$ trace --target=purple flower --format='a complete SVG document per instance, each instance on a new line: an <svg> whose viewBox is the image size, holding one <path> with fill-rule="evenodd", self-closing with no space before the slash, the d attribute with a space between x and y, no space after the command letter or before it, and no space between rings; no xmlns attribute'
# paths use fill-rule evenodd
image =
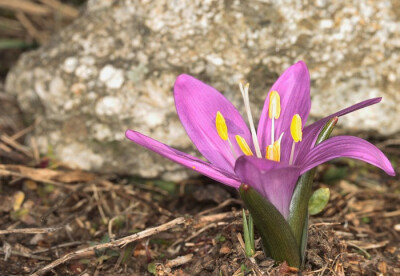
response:
<svg viewBox="0 0 400 276"><path fill-rule="evenodd" d="M188 75L180 75L175 82L174 91L176 110L187 133L199 151L209 162L207 162L172 148L151 138L132 130L125 131L127 138L171 160L227 185L238 188L242 182L250 185L266 198L287 218L289 213L289 206L293 191L299 176L312 168L329 160L340 157L349 157L365 161L382 169L391 176L395 173L388 159L378 148L366 141L352 136L339 136L331 138L316 146L315 142L321 129L330 118L343 115L379 102L382 98L376 98L364 101L340 111L303 128L309 114L311 105L309 72L304 62L300 61L287 69L274 84L267 95L256 133L251 115L248 96L249 85L239 85L245 103L250 129L236 108L217 90Z"/></svg>

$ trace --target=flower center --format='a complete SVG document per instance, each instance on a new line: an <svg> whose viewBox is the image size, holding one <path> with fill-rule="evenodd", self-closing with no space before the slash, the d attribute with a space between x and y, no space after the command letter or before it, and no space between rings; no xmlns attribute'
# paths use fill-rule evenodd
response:
<svg viewBox="0 0 400 276"><path fill-rule="evenodd" d="M283 131L275 141L275 120L279 119L281 111L280 96L277 91L271 91L269 98L268 115L271 120L271 143L266 148L265 158L273 161L280 162L281 158L281 141L284 134ZM249 84L243 85L243 83L239 83L240 91L242 95L249 123L253 143L257 158L262 158L261 152L251 113L249 97ZM300 115L295 113L290 126L290 130L293 141L289 163L291 165L293 162L294 149L296 143L302 140L302 123ZM234 159L238 156L229 138L226 122L220 111L218 111L216 115L216 127L218 134L222 140L227 141L231 149ZM252 156L254 155L250 147L244 138L239 135L235 135L235 139L237 144L243 153L248 156Z"/></svg>

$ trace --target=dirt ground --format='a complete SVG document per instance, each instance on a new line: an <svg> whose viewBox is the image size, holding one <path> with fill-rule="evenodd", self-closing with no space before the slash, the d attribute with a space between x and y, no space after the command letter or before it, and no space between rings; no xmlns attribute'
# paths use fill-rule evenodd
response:
<svg viewBox="0 0 400 276"><path fill-rule="evenodd" d="M236 191L205 178L190 179L179 183L117 175L103 175L73 170L53 157L51 151L46 155L40 155L35 146L27 147L25 144L35 126L25 127L17 121L18 112L13 99L0 90L0 275L219 275L299 275L285 264L277 264L264 256L260 246L260 240L256 239L256 256L249 259L244 254L241 212L243 206ZM339 160L319 167L314 187L329 187L331 191L330 201L322 213L311 217L304 275L400 275L400 176L390 177L378 169L360 162L345 160ZM4 61L0 68L1 80L19 54L27 48L45 43L47 37L58 30L47 27L68 24L77 14L79 7L71 10L62 5L54 13L64 12L64 20L58 24L40 24L56 17L51 15L37 15L24 10L0 11L0 23L7 23L8 29L0 29L0 35L4 38L25 42L0 52L0 58ZM396 140L374 140L389 157L396 170L400 161L400 142ZM48 2L68 4L81 4L85 1L62 1L54 0ZM27 18L36 29L23 28ZM41 1L29 0L35 5Z"/></svg>
<svg viewBox="0 0 400 276"><path fill-rule="evenodd" d="M51 155L39 156L36 149L27 147L21 143L33 128L29 127L14 133L4 131L0 138L0 275L55 275L292 275L298 274L284 264L277 264L263 255L258 238L256 244L257 252L255 258L247 259L244 253L241 216L242 204L237 192L206 178L192 179L178 183L113 175L102 175L68 169L68 165L57 162ZM319 167L314 187L330 187L331 199L323 212L311 218L306 263L303 275L400 275L400 194L399 177L389 177L374 167L356 161L340 160ZM395 168L399 160L398 148L386 146L388 142L380 142L386 152L392 152L391 159Z"/></svg>

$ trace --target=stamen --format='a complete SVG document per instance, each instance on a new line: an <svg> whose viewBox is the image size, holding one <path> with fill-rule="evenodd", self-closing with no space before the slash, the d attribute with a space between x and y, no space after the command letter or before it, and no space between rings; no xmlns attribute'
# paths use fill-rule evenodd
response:
<svg viewBox="0 0 400 276"><path fill-rule="evenodd" d="M268 145L266 148L266 154L265 158L269 160L273 160L273 145Z"/></svg>
<svg viewBox="0 0 400 276"><path fill-rule="evenodd" d="M244 101L245 107L246 112L248 117L249 125L252 137L253 143L255 148L256 154L258 158L262 158L262 156L257 136L255 129L253 120L250 108L249 96L248 95L249 87L249 83L247 83L244 88L243 85L240 81L239 85L242 96Z"/></svg>
<svg viewBox="0 0 400 276"><path fill-rule="evenodd" d="M295 114L292 119L291 126L290 128L292 137L295 142L303 141L302 140L302 125L301 116L300 118L299 114Z"/></svg>
<svg viewBox="0 0 400 276"><path fill-rule="evenodd" d="M216 128L218 133L221 138L222 139L226 141L227 139L228 141L228 135L227 126L224 118L222 114L218 111L216 117Z"/></svg>
<svg viewBox="0 0 400 276"><path fill-rule="evenodd" d="M289 165L292 165L293 164L294 152L296 142L294 141L293 141L291 149L291 152L289 161Z"/></svg>
<svg viewBox="0 0 400 276"><path fill-rule="evenodd" d="M280 162L280 143L277 141L275 141L273 147L274 159L272 160L279 162Z"/></svg>
<svg viewBox="0 0 400 276"><path fill-rule="evenodd" d="M293 163L294 156L295 144L300 141L302 141L302 123L301 118L299 114L295 114L292 119L291 126L290 125L291 135L293 139L293 140L290 157L289 161L289 165L292 165Z"/></svg>
<svg viewBox="0 0 400 276"><path fill-rule="evenodd" d="M235 136L237 143L241 149L244 154L248 156L253 156L253 153L247 143L245 139L239 135L237 135Z"/></svg>
<svg viewBox="0 0 400 276"><path fill-rule="evenodd" d="M267 159L278 162L280 161L280 146L277 140L274 144L275 145L271 145L267 146L266 151L266 159Z"/></svg>
<svg viewBox="0 0 400 276"><path fill-rule="evenodd" d="M280 144L284 134L284 132L282 132L278 140L279 141L279 145Z"/></svg>
<svg viewBox="0 0 400 276"><path fill-rule="evenodd" d="M282 133L277 141L275 141L273 145L269 145L266 150L266 159L272 160L278 162L280 162L281 145L281 141L284 133Z"/></svg>
<svg viewBox="0 0 400 276"><path fill-rule="evenodd" d="M232 153L235 160L236 159L238 158L238 155L235 150L230 140L231 139L227 139L228 142Z"/></svg>
<svg viewBox="0 0 400 276"><path fill-rule="evenodd" d="M280 97L278 92L276 91L271 91L270 95L269 108L269 118L271 119L273 118L278 119L280 116L281 109L280 102Z"/></svg>
<svg viewBox="0 0 400 276"><path fill-rule="evenodd" d="M236 159L238 155L237 154L229 138L228 133L226 122L222 114L218 111L216 117L216 127L218 134L222 140L228 141L233 157Z"/></svg>
<svg viewBox="0 0 400 276"><path fill-rule="evenodd" d="M274 143L275 139L275 133L274 126L275 128L274 120L279 118L280 116L281 109L280 102L280 97L277 91L271 91L269 101L269 117L271 120L271 145Z"/></svg>

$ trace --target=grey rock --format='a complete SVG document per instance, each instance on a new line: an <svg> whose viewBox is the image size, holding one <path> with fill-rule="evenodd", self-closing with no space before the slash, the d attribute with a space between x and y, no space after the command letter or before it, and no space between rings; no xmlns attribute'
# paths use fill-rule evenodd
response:
<svg viewBox="0 0 400 276"><path fill-rule="evenodd" d="M45 153L51 145L58 159L84 169L97 171L136 174L147 177L161 177L180 180L189 173L178 166L136 146L124 138L125 129L134 129L181 150L191 153L195 152L181 125L175 112L172 89L175 78L182 73L191 74L221 90L239 109L243 108L237 84L240 80L249 80L253 115L257 118L268 89L284 69L298 60L304 60L309 65L312 81L312 117L321 117L362 100L378 96L384 96L383 102L377 106L357 112L340 120L340 124L346 127L348 132L369 130L384 135L391 135L399 131L400 102L400 4L396 1L337 0L333 1L255 1L218 0L210 1L169 1L97 0L88 2L87 11L46 45L37 50L24 54L7 77L6 90L16 96L26 118L31 121L39 117L44 119L35 132L41 152Z"/></svg>

